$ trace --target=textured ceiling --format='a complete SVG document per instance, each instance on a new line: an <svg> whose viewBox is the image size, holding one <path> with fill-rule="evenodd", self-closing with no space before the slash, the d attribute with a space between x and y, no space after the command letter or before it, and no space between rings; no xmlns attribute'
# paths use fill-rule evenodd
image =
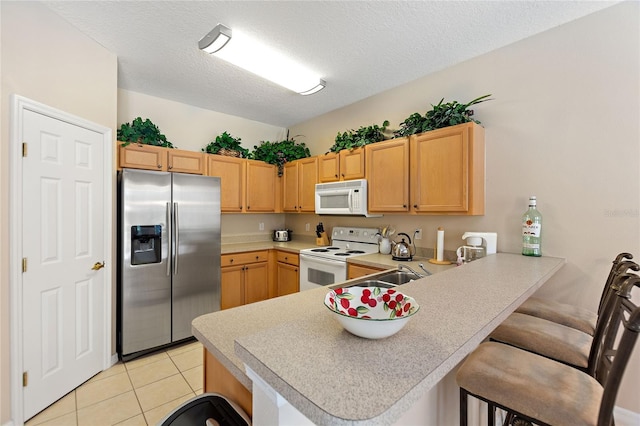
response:
<svg viewBox="0 0 640 426"><path fill-rule="evenodd" d="M287 127L349 104L607 7L617 2L581 1L493 1L59 1L44 1L46 5L80 30L118 56L118 86L124 89L181 102L278 126ZM235 30L246 32L319 73L327 82L327 88L313 95L301 96L198 50L197 42L219 22Z"/></svg>

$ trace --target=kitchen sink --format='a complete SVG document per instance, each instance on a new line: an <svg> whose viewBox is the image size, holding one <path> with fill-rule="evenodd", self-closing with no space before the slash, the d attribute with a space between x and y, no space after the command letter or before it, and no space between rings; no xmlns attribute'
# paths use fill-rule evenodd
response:
<svg viewBox="0 0 640 426"><path fill-rule="evenodd" d="M377 278L377 280L385 282L396 285L400 285L421 278L421 277L413 273L404 271L393 271L395 272L388 273Z"/></svg>
<svg viewBox="0 0 640 426"><path fill-rule="evenodd" d="M397 270L390 272L383 272L373 275L366 276L358 279L352 280L346 282L331 286L332 289L354 287L374 287L389 288L408 283L408 282L422 278L423 277L408 271Z"/></svg>

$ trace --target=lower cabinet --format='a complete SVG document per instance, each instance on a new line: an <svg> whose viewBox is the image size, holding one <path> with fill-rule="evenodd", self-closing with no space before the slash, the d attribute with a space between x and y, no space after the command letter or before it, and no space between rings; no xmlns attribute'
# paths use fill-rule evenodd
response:
<svg viewBox="0 0 640 426"><path fill-rule="evenodd" d="M276 293L278 296L299 292L299 256L293 253L284 251L277 251L276 274Z"/></svg>
<svg viewBox="0 0 640 426"><path fill-rule="evenodd" d="M268 251L263 251L247 252L224 255L221 258L221 309L227 309L246 304L268 299L269 297L269 285L268 278L269 274Z"/></svg>
<svg viewBox="0 0 640 426"><path fill-rule="evenodd" d="M347 274L347 279L353 279L376 273L385 270L385 269L378 268L358 265L348 263Z"/></svg>

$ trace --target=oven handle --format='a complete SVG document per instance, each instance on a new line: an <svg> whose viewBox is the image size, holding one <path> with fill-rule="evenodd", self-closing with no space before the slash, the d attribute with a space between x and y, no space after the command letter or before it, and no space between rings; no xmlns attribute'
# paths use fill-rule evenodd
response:
<svg viewBox="0 0 640 426"><path fill-rule="evenodd" d="M333 260L317 257L312 255L300 254L300 259L309 261L328 265L346 265L346 261Z"/></svg>

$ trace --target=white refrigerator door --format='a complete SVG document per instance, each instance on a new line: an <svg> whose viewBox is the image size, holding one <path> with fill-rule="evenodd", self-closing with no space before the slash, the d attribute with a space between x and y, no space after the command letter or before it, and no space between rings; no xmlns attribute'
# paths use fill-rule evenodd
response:
<svg viewBox="0 0 640 426"><path fill-rule="evenodd" d="M172 313L173 321L172 341L178 341L192 336L191 323L194 318L220 309L220 178L185 174L173 173L173 201L172 206L173 220L174 252L172 266L173 283L172 287L173 305Z"/></svg>

